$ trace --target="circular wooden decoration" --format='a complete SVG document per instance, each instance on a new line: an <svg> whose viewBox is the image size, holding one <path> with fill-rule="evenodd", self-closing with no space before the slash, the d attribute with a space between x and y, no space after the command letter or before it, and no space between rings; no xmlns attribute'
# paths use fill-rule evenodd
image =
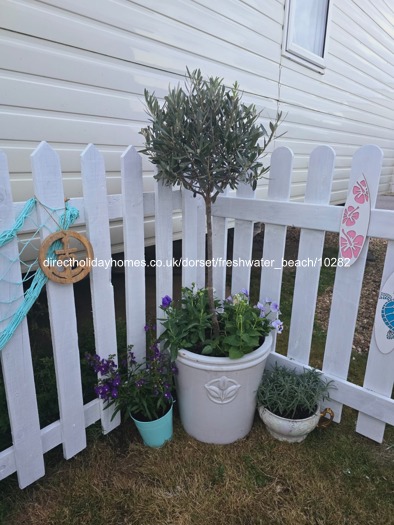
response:
<svg viewBox="0 0 394 525"><path fill-rule="evenodd" d="M49 235L44 241L39 250L38 260L40 267L44 273L49 279L58 283L67 284L75 283L83 279L91 271L91 265L90 263L94 256L92 247L88 239L79 233L66 230L68 231L59 231ZM71 239L76 239L87 253L86 259L77 259L74 254L79 250L75 247L71 247ZM48 258L48 251L55 242L59 245L55 247L54 253L58 257L52 259Z"/></svg>

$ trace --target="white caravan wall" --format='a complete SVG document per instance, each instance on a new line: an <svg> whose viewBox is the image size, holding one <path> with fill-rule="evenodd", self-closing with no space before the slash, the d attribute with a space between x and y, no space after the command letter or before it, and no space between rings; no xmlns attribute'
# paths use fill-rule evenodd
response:
<svg viewBox="0 0 394 525"><path fill-rule="evenodd" d="M394 9L387 0L331 0L331 30L328 43L327 67L324 75L283 57L281 52L285 11L284 0L94 0L0 0L0 147L8 156L15 200L25 200L32 195L29 155L42 139L48 141L60 155L67 196L81 196L79 156L87 143L95 143L105 157L109 193L120 193L119 154L129 143L141 148L142 138L138 131L146 124L143 97L144 87L162 97L169 85L181 80L186 68L199 68L207 75L219 75L230 86L236 79L245 93L245 100L265 109L263 123L280 108L288 115L281 129L288 133L274 145L287 145L295 151L295 175L292 187L292 198L303 199L309 152L321 143L332 145L337 154L332 203L343 202L346 194L351 158L357 148L372 142L384 150L385 157L380 192L389 190L394 162L394 111L392 97L394 70L393 21ZM145 158L144 165L145 191L153 188L151 167ZM153 228L148 220L146 232L147 242L152 242Z"/></svg>

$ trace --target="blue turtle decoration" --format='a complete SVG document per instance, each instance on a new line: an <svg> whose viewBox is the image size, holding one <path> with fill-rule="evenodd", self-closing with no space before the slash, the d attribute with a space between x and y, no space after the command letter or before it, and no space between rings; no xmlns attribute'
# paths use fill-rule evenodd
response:
<svg viewBox="0 0 394 525"><path fill-rule="evenodd" d="M391 295L385 292L382 292L379 297L379 299L383 299L386 301L383 305L381 311L381 315L382 319L385 324L389 329L386 336L387 339L394 339L394 300Z"/></svg>

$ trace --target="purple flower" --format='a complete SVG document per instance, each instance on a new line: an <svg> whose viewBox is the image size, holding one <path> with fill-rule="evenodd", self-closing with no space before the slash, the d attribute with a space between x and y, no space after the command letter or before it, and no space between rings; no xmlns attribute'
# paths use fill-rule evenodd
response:
<svg viewBox="0 0 394 525"><path fill-rule="evenodd" d="M151 349L153 352L153 359L159 359L161 356L160 348L159 348L157 340L151 347Z"/></svg>
<svg viewBox="0 0 394 525"><path fill-rule="evenodd" d="M96 386L95 386L94 390L96 394L99 398L102 398L103 391L102 393L102 387L98 385Z"/></svg>
<svg viewBox="0 0 394 525"><path fill-rule="evenodd" d="M150 328L149 325L145 325L144 327L144 331L147 332L151 329Z"/></svg>
<svg viewBox="0 0 394 525"><path fill-rule="evenodd" d="M117 374L114 378L112 382L112 385L115 387L119 387L121 384L121 379L119 375Z"/></svg>
<svg viewBox="0 0 394 525"><path fill-rule="evenodd" d="M113 388L111 392L111 397L114 398L118 398L118 396L119 394L117 389L115 388Z"/></svg>
<svg viewBox="0 0 394 525"><path fill-rule="evenodd" d="M266 307L260 302L258 302L256 306L260 311L260 317L264 317L266 313Z"/></svg>
<svg viewBox="0 0 394 525"><path fill-rule="evenodd" d="M171 305L172 301L171 297L170 297L167 295L162 298L162 302L161 307L164 309L168 308Z"/></svg>
<svg viewBox="0 0 394 525"><path fill-rule="evenodd" d="M233 303L233 298L231 295L227 297L226 301L229 303Z"/></svg>
<svg viewBox="0 0 394 525"><path fill-rule="evenodd" d="M275 319L271 324L272 327L276 329L278 333L282 333L283 329L283 322L278 319Z"/></svg>
<svg viewBox="0 0 394 525"><path fill-rule="evenodd" d="M271 311L274 312L279 312L279 304L275 302L272 302L270 306Z"/></svg>
<svg viewBox="0 0 394 525"><path fill-rule="evenodd" d="M131 351L129 351L128 354L128 360L130 364L132 364L136 363L136 359L134 353Z"/></svg>
<svg viewBox="0 0 394 525"><path fill-rule="evenodd" d="M100 360L99 356L96 356L99 358L94 360L97 364L92 365L96 373L98 373L98 372L102 375L106 375L113 372L117 367L114 361L105 359Z"/></svg>
<svg viewBox="0 0 394 525"><path fill-rule="evenodd" d="M247 297L249 297L249 293L247 289L246 288L242 288L241 293L245 295Z"/></svg>

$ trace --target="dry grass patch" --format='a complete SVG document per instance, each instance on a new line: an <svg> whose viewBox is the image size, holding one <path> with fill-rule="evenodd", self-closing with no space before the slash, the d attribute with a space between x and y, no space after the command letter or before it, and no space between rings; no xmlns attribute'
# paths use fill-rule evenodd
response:
<svg viewBox="0 0 394 525"><path fill-rule="evenodd" d="M256 418L251 434L246 438L232 445L218 446L199 443L185 434L176 419L174 440L159 450L144 447L129 421L108 436L91 438L88 449L69 462L59 459L59 463L50 467L46 478L24 491L14 490L3 486L8 509L2 523L9 525L103 525L204 525L210 523L217 525L286 524L375 524L390 523L394 510L394 448L387 445L376 445L354 433L354 414L346 409L344 422L326 430L316 431L302 445L289 445L275 441L266 432L260 420Z"/></svg>

